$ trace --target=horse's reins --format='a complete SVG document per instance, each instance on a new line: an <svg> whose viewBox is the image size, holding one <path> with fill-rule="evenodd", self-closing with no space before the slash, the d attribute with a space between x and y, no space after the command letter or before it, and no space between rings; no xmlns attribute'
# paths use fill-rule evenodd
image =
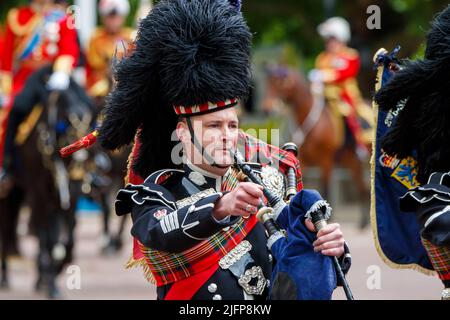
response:
<svg viewBox="0 0 450 320"><path fill-rule="evenodd" d="M60 201L61 208L66 210L70 208L70 200L71 200L69 188L69 183L68 174L65 166L60 157L57 156L52 158L55 170L55 181L58 189ZM48 122L51 128L49 133L51 142L52 145L56 146L57 144L56 132L57 118L57 112L58 112L56 104L60 95L59 91L53 91L49 93L48 102Z"/></svg>
<svg viewBox="0 0 450 320"><path fill-rule="evenodd" d="M313 97L313 102L312 107L308 113L304 121L297 128L293 135L293 141L295 141L298 146L301 146L313 128L316 126L320 119L320 117L325 106L325 103L323 97L323 83L313 82L311 88L312 93Z"/></svg>

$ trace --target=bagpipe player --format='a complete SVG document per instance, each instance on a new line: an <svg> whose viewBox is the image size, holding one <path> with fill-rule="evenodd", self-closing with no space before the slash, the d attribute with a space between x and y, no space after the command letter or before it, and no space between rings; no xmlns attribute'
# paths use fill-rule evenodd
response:
<svg viewBox="0 0 450 320"><path fill-rule="evenodd" d="M339 224L329 224L317 233L312 222L304 217L311 208L331 210L316 192L301 190L279 214L277 221L289 237L278 236L268 243L265 227L254 215L261 204L265 188L270 188L284 199L286 191L285 175L290 169L297 178L296 191L302 188L298 159L290 153L262 142L240 131L236 107L248 94L251 81L250 52L252 35L240 10L240 1L216 0L162 0L140 23L134 50L115 66L115 87L108 97L103 123L95 134L104 148L113 150L134 142L134 148L130 160L127 186L119 191L115 205L117 215L131 214L133 222L131 233L135 237L132 264L142 264L148 277L157 285L157 299L242 300L279 299L329 299L336 286L336 273L329 257L339 257L341 264L346 264L348 252ZM239 149L242 155L268 186L245 181L235 164L235 156ZM269 247L275 244L282 255L282 248L294 248L297 252L288 252L286 256L272 256ZM279 274L272 274L272 265L278 261L282 263L293 262L284 268L279 267ZM283 295L286 279L291 290ZM309 279L298 284L297 279ZM295 257L302 257L299 264Z"/></svg>

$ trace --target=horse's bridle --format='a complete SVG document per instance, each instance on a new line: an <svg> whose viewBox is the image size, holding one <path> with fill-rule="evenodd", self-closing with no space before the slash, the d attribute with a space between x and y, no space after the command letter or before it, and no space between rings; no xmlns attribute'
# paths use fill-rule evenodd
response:
<svg viewBox="0 0 450 320"><path fill-rule="evenodd" d="M323 95L323 82L312 83L311 89L313 97L313 102L312 106L307 115L305 119L297 128L293 135L293 141L299 146L301 146L313 128L316 126L320 119L320 117L325 106L325 101Z"/></svg>

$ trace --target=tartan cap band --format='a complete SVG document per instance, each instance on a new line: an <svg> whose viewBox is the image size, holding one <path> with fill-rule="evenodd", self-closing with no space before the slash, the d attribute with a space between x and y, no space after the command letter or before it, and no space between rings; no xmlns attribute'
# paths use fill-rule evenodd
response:
<svg viewBox="0 0 450 320"><path fill-rule="evenodd" d="M192 106L174 106L175 113L180 116L181 115L189 116L192 115L197 115L204 114L235 106L238 102L238 98L232 98L234 99L229 99L222 102L213 103L209 102L203 104Z"/></svg>

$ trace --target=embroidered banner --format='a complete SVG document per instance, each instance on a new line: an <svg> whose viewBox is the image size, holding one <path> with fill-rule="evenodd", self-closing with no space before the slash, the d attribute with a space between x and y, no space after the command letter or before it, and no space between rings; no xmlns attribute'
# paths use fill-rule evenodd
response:
<svg viewBox="0 0 450 320"><path fill-rule="evenodd" d="M379 110L378 106L374 102L374 110L376 121L376 127L371 164L372 186L371 213L372 226L376 248L379 254L386 264L394 268L412 268L427 274L431 273L433 269L425 249L422 244L419 232L420 228L414 213L406 213L399 210L399 198L405 194L408 190L418 185L416 178L417 172L415 158L397 159L386 154L382 150L380 144L381 139L390 129L404 106L405 101L399 101L396 109L385 112ZM380 89L392 76L394 72L392 67L396 62L395 54L399 51L395 50L391 55L384 50L380 50L374 58L378 68L376 90Z"/></svg>

